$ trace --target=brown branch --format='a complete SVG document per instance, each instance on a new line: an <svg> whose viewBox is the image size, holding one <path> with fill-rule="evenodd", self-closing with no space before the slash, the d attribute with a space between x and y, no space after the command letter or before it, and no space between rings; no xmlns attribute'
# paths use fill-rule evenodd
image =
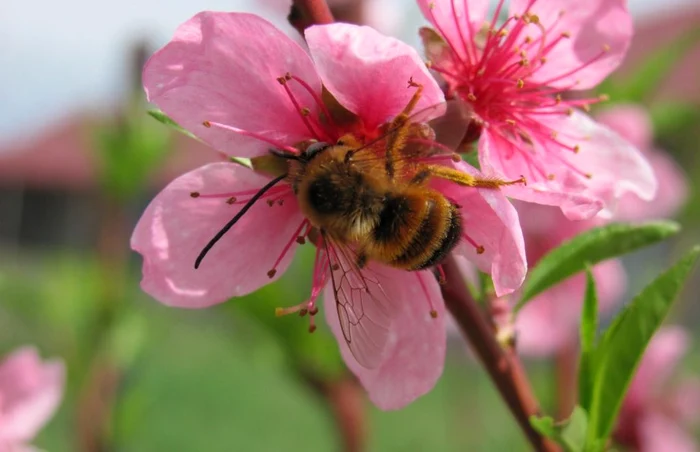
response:
<svg viewBox="0 0 700 452"><path fill-rule="evenodd" d="M577 392L578 346L576 340L570 340L558 351L555 357L556 387L557 414L558 420L564 420L569 418L576 404Z"/></svg>
<svg viewBox="0 0 700 452"><path fill-rule="evenodd" d="M558 446L534 430L530 424L529 417L541 413L522 365L514 351L505 351L495 338L494 331L475 301L469 293L454 258L451 256L445 261L444 268L447 283L441 288L447 307L459 325L465 337L470 343L523 431L536 450L546 452L560 451Z"/></svg>
<svg viewBox="0 0 700 452"><path fill-rule="evenodd" d="M329 24L334 22L334 18L328 5L325 0L294 0L288 19L291 24L303 35L306 28L315 24Z"/></svg>

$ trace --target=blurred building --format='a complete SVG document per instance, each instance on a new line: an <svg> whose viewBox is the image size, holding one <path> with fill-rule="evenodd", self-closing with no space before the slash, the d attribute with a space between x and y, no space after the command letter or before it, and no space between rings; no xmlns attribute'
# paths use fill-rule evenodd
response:
<svg viewBox="0 0 700 452"><path fill-rule="evenodd" d="M97 226L100 159L95 146L94 127L114 119L87 112L76 112L67 115L45 129L38 129L34 135L0 150L0 245L85 248L93 246L97 236ZM653 50L667 45L691 29L700 27L700 4L679 9L672 9L647 18L638 24L634 41L621 74L630 71ZM205 146L180 134L176 134L173 148L152 180L150 187L154 193L178 175L220 157ZM700 100L700 42L678 65L676 70L666 79L654 97L665 99ZM136 47L135 59L142 62L144 57L143 47ZM134 207L133 221L149 198L145 197L142 204ZM135 74L139 74L141 64L136 64Z"/></svg>

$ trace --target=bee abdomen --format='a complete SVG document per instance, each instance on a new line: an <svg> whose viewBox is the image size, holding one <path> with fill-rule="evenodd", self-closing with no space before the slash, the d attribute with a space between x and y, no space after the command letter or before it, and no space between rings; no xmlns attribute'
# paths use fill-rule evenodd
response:
<svg viewBox="0 0 700 452"><path fill-rule="evenodd" d="M410 270L420 270L439 263L456 245L461 234L461 218L455 206L438 193L423 194L419 195L403 195L393 196L387 199L374 231L374 238L378 244L383 244L380 259L393 267Z"/></svg>

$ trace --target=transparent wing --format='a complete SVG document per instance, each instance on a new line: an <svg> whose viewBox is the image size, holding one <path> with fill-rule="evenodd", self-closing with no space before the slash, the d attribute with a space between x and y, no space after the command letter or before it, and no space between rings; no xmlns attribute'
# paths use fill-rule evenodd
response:
<svg viewBox="0 0 700 452"><path fill-rule="evenodd" d="M456 151L466 136L468 128L473 118L473 110L465 103L459 100L451 100L446 102L427 107L411 115L407 121L410 125L404 146L397 153L395 158L397 162L443 154L448 155ZM370 163L382 160L386 157L386 150L387 138L400 132L400 126L392 126L388 122L380 136L368 142L361 148L356 150L353 155L353 162L360 163Z"/></svg>
<svg viewBox="0 0 700 452"><path fill-rule="evenodd" d="M345 246L335 243L326 236L324 243L329 264L334 296L340 325L344 338L351 352L360 365L368 369L376 368L381 362L388 343L393 313L391 303L376 277L371 271L359 269L355 263L355 253Z"/></svg>

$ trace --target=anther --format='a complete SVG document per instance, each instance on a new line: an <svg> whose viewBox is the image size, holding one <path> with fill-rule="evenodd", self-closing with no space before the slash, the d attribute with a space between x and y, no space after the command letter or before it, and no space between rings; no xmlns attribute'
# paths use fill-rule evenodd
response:
<svg viewBox="0 0 700 452"><path fill-rule="evenodd" d="M575 153L579 153L580 151L580 146L578 145L574 145L573 148L573 152Z"/></svg>
<svg viewBox="0 0 700 452"><path fill-rule="evenodd" d="M267 272L267 276L271 279L272 278L276 275L277 271L276 269L272 269Z"/></svg>
<svg viewBox="0 0 700 452"><path fill-rule="evenodd" d="M462 159L461 155L457 153L453 153L451 156L452 161L455 162L460 162Z"/></svg>
<svg viewBox="0 0 700 452"><path fill-rule="evenodd" d="M515 120L511 119L507 119L504 121L508 124L512 126L516 126L516 124L517 124Z"/></svg>
<svg viewBox="0 0 700 452"><path fill-rule="evenodd" d="M272 207L274 204L274 200L269 199L266 201L269 207Z"/></svg>
<svg viewBox="0 0 700 452"><path fill-rule="evenodd" d="M277 204L280 206L282 206L284 203L284 198L281 198L277 200Z"/></svg>
<svg viewBox="0 0 700 452"><path fill-rule="evenodd" d="M285 73L284 77L285 81L290 81L292 78L292 76L290 72L286 72L288 73Z"/></svg>
<svg viewBox="0 0 700 452"><path fill-rule="evenodd" d="M307 313L308 315L308 310L305 308L303 308L299 310L299 316L302 317L304 317Z"/></svg>
<svg viewBox="0 0 700 452"><path fill-rule="evenodd" d="M300 113L304 116L309 116L311 112L311 110L307 107L303 107L300 111Z"/></svg>
<svg viewBox="0 0 700 452"><path fill-rule="evenodd" d="M586 104L584 104L580 107L586 112L590 112L590 105Z"/></svg>
<svg viewBox="0 0 700 452"><path fill-rule="evenodd" d="M592 174L590 173L586 173L585 176L587 179L591 179L592 178Z"/></svg>
<svg viewBox="0 0 700 452"><path fill-rule="evenodd" d="M317 328L315 324L311 324L308 329L309 333L311 333L315 332Z"/></svg>
<svg viewBox="0 0 700 452"><path fill-rule="evenodd" d="M336 263L331 265L331 269L332 271L336 271L339 270L340 266Z"/></svg>
<svg viewBox="0 0 700 452"><path fill-rule="evenodd" d="M431 318L436 319L438 316L438 312L435 310L431 310L430 313Z"/></svg>
<svg viewBox="0 0 700 452"><path fill-rule="evenodd" d="M521 66L525 67L529 65L529 60L525 58L524 58L519 62L520 66Z"/></svg>
<svg viewBox="0 0 700 452"><path fill-rule="evenodd" d="M433 62L429 60L425 62L425 65L428 69L432 69L431 68L433 64Z"/></svg>
<svg viewBox="0 0 700 452"><path fill-rule="evenodd" d="M277 79L276 79L280 85L285 85L287 80L286 79L285 77L277 77Z"/></svg>
<svg viewBox="0 0 700 452"><path fill-rule="evenodd" d="M192 198L198 198L200 195L200 193L195 191L193 192L191 192L190 195Z"/></svg>
<svg viewBox="0 0 700 452"><path fill-rule="evenodd" d="M558 106L560 104L562 100L562 96L559 94L558 93L555 97L555 102Z"/></svg>
<svg viewBox="0 0 700 452"><path fill-rule="evenodd" d="M470 93L467 95L467 99L472 102L476 101L477 100L476 96L472 93Z"/></svg>
<svg viewBox="0 0 700 452"><path fill-rule="evenodd" d="M485 252L485 248L481 245L480 245L476 247L476 254L480 255L484 253Z"/></svg>
<svg viewBox="0 0 700 452"><path fill-rule="evenodd" d="M525 43L528 44L532 42L532 38L530 36L526 36L524 40Z"/></svg>
<svg viewBox="0 0 700 452"><path fill-rule="evenodd" d="M319 311L318 307L314 306L308 311L310 316L315 316Z"/></svg>
<svg viewBox="0 0 700 452"><path fill-rule="evenodd" d="M206 120L208 121L203 121L202 124L204 127L209 128L211 127L211 125L210 121Z"/></svg>
<svg viewBox="0 0 700 452"><path fill-rule="evenodd" d="M226 201L227 204L231 205L235 203L237 199L237 198L233 196L229 198Z"/></svg>
<svg viewBox="0 0 700 452"><path fill-rule="evenodd" d="M305 244L306 242L305 237L301 236L299 236L296 238L296 242L301 245Z"/></svg>
<svg viewBox="0 0 700 452"><path fill-rule="evenodd" d="M567 116L572 116L574 112L574 109L570 107L568 108L567 108L566 112L565 112Z"/></svg>
<svg viewBox="0 0 700 452"><path fill-rule="evenodd" d="M602 47L603 51L605 52L609 52L611 49L610 45L606 44L605 43Z"/></svg>
<svg viewBox="0 0 700 452"><path fill-rule="evenodd" d="M558 132L554 130L550 132L552 133L550 134L552 139L556 139L558 136Z"/></svg>
<svg viewBox="0 0 700 452"><path fill-rule="evenodd" d="M541 57L540 60L541 64L545 64L547 62L547 58L545 57Z"/></svg>
<svg viewBox="0 0 700 452"><path fill-rule="evenodd" d="M507 36L508 32L508 31L504 29L505 30L501 30L498 34L498 36L502 38L503 37Z"/></svg>
<svg viewBox="0 0 700 452"><path fill-rule="evenodd" d="M547 177L547 179L551 181L554 180L555 180L556 176L553 174L548 174Z"/></svg>
<svg viewBox="0 0 700 452"><path fill-rule="evenodd" d="M516 83L516 87L519 88L519 89L524 87L525 83L522 79L518 79Z"/></svg>
<svg viewBox="0 0 700 452"><path fill-rule="evenodd" d="M601 94L599 97L599 100L602 102L606 102L610 100L610 99L609 95L605 94Z"/></svg>
<svg viewBox="0 0 700 452"><path fill-rule="evenodd" d="M561 33L561 36L565 38L569 38L571 37L571 33L567 31Z"/></svg>

